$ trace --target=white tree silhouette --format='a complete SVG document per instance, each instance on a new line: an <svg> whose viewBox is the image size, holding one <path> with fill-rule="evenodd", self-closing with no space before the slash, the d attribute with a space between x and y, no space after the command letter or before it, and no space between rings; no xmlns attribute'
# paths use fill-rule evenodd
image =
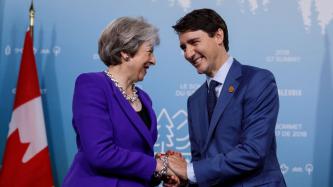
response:
<svg viewBox="0 0 333 187"><path fill-rule="evenodd" d="M155 145L155 151L163 153L168 150L173 150L181 152L185 158L189 161L191 157L190 150L190 145L188 132L187 127L187 112L184 110L178 110L172 117L164 107L159 114L157 119L158 121L158 137L157 141Z"/></svg>
<svg viewBox="0 0 333 187"><path fill-rule="evenodd" d="M173 140L174 134L172 130L173 127L174 129L174 124L167 111L165 108L163 108L160 113L157 119L158 123L158 127L157 125L158 131L158 137L157 142L154 147L158 147L160 152L164 153L166 150L165 146L166 147L171 148L174 146Z"/></svg>

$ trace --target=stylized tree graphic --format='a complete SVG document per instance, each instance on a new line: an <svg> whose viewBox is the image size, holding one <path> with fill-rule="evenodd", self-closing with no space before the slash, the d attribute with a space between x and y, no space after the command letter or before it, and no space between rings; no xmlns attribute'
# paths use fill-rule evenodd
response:
<svg viewBox="0 0 333 187"><path fill-rule="evenodd" d="M189 140L188 129L187 112L184 110L178 110L172 117L174 123L176 127L175 138L176 136L176 144L175 149L180 152L182 152L183 155L189 162L191 154L190 153L190 144Z"/></svg>
<svg viewBox="0 0 333 187"><path fill-rule="evenodd" d="M173 140L174 134L172 130L173 127L174 129L174 125L172 120L170 116L165 108L163 108L160 113L157 119L158 123L158 127L157 125L158 131L158 136L157 143L154 145L160 149L156 152L161 152L163 153L170 148L171 150L174 145Z"/></svg>
<svg viewBox="0 0 333 187"><path fill-rule="evenodd" d="M190 145L188 131L187 112L184 110L178 110L172 117L164 107L159 114L157 118L158 124L157 129L158 127L158 137L157 141L155 145L155 151L164 153L165 151L170 150L181 152L187 161L191 160Z"/></svg>

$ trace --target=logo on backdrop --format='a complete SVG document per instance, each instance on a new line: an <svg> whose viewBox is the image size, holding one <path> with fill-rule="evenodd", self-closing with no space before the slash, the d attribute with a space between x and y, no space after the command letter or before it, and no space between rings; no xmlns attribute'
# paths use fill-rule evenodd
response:
<svg viewBox="0 0 333 187"><path fill-rule="evenodd" d="M311 175L313 172L314 168L313 164L309 163L308 163L303 166L295 166L291 167L291 168L289 171L290 166L288 166L288 165L284 163L280 165L280 169L283 174L284 175L288 173L288 172L293 173L307 173L307 175Z"/></svg>
<svg viewBox="0 0 333 187"><path fill-rule="evenodd" d="M11 48L8 44L5 48L4 54L6 55L4 56L7 56L11 54Z"/></svg>
<svg viewBox="0 0 333 187"><path fill-rule="evenodd" d="M262 8L264 11L268 11L269 0L265 0L261 3L260 3L255 0L248 0L248 2L244 1L246 0L241 0L236 2L240 3L239 4L241 13L245 13L247 9L254 15L255 15L258 8ZM193 0L168 0L169 2L169 6L173 7L176 5L180 6L183 10L185 12L187 12L191 7L191 1ZM216 5L222 5L224 1L225 0L216 0ZM157 0L152 0L152 2L155 2ZM250 7L245 7L247 5Z"/></svg>
<svg viewBox="0 0 333 187"><path fill-rule="evenodd" d="M43 95L47 93L47 89L46 88L42 89L44 88L40 88L40 91L42 95ZM13 88L12 90L12 94L14 94L15 96L16 92L16 88Z"/></svg>
<svg viewBox="0 0 333 187"><path fill-rule="evenodd" d="M308 136L308 131L304 129L303 128L303 124L299 123L293 123L295 124L289 123L291 124L285 123L278 123L276 124L275 133L276 137L291 138L307 138Z"/></svg>
<svg viewBox="0 0 333 187"><path fill-rule="evenodd" d="M331 1L319 1L315 3L311 1L299 1L299 9L303 18L304 29L308 32L313 24L312 21L316 20L314 21L318 22L313 25L319 25L321 28L321 34L324 35L325 33L326 27L330 24L333 19L333 10L332 6ZM312 12L316 9L316 13ZM313 15L317 15L317 17L311 16ZM311 7L313 6L317 6L315 8Z"/></svg>
<svg viewBox="0 0 333 187"><path fill-rule="evenodd" d="M318 1L317 3L313 3L313 1L300 1L294 8L295 11L299 12L303 19L304 30L308 32L313 25L320 26L321 30L321 34L324 35L326 30L326 27L332 22L333 18L333 9L331 5L331 1ZM256 14L257 11L261 11L268 12L272 5L271 0L264 0L260 2L256 0L241 0L237 1L233 1L240 6L240 12L243 14L250 12L254 16L261 14ZM173 7L177 5L182 8L185 13L191 8L191 0L168 0L169 6ZM225 0L216 0L216 5L222 6ZM152 2L156 2L156 0L151 0ZM311 15L318 15L316 17ZM311 6L317 6L314 8ZM315 9L316 13L313 12Z"/></svg>
<svg viewBox="0 0 333 187"><path fill-rule="evenodd" d="M280 169L283 175L287 173L289 169L289 167L284 163L280 165Z"/></svg>
<svg viewBox="0 0 333 187"><path fill-rule="evenodd" d="M44 55L51 55L58 56L61 52L61 47L59 46L53 46L55 47L47 48L42 48L38 49L34 47L33 50L35 55L39 54ZM8 45L4 48L4 52L5 56L16 55L21 55L23 51L23 49L18 47L13 47L9 45Z"/></svg>
<svg viewBox="0 0 333 187"><path fill-rule="evenodd" d="M182 8L184 12L187 12L191 6L191 0L171 0L167 0L169 1L169 5L172 7L174 7L176 3L176 1L177 1L177 4ZM154 1L156 0L151 0Z"/></svg>
<svg viewBox="0 0 333 187"><path fill-rule="evenodd" d="M287 49L277 49L272 55L266 56L266 62L284 63L296 63L301 61L301 57L292 53L291 50Z"/></svg>
<svg viewBox="0 0 333 187"><path fill-rule="evenodd" d="M182 153L184 157L188 160L190 160L190 147L188 131L187 124L188 124L187 119L187 113L185 110L181 109L172 114L171 114L163 107L157 118L158 124L157 129L158 127L158 137L157 141L155 145L155 151L164 153L168 150L174 150Z"/></svg>
<svg viewBox="0 0 333 187"><path fill-rule="evenodd" d="M175 96L180 97L188 97L192 95L200 86L200 84L194 83L181 83L179 86L179 88L175 90Z"/></svg>
<svg viewBox="0 0 333 187"><path fill-rule="evenodd" d="M57 56L59 55L61 51L61 47L57 46L55 46L55 48L54 46L52 50L54 55Z"/></svg>
<svg viewBox="0 0 333 187"><path fill-rule="evenodd" d="M280 89L279 87L278 92L279 96L295 97L299 97L303 95L302 93L303 93L302 89Z"/></svg>
<svg viewBox="0 0 333 187"><path fill-rule="evenodd" d="M312 175L310 174L312 173L314 168L312 164L308 163L310 164L306 164L304 168L305 170L308 174L308 175Z"/></svg>

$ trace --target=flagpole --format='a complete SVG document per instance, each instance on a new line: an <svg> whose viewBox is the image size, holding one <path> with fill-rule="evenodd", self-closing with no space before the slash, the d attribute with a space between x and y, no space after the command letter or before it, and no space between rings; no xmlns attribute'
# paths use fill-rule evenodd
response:
<svg viewBox="0 0 333 187"><path fill-rule="evenodd" d="M34 31L33 33L34 29L34 21L35 11L33 5L33 0L31 2L31 3L29 11L29 21L30 19L29 24L29 28L32 40L33 42L34 34L33 36Z"/></svg>
<svg viewBox="0 0 333 187"><path fill-rule="evenodd" d="M33 48L32 35L33 37L34 15L33 1L31 4L29 14L30 21L29 26L29 31L26 32L24 42L20 67L17 83L13 110L9 126L9 130L0 175L0 187L26 187L30 186L39 187L51 187L55 186L53 181L50 157L45 128L45 121L43 112L42 101L35 58Z"/></svg>

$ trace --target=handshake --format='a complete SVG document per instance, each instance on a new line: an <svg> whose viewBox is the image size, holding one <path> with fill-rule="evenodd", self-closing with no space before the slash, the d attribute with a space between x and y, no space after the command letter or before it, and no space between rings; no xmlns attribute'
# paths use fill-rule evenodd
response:
<svg viewBox="0 0 333 187"><path fill-rule="evenodd" d="M185 159L180 152L177 152L169 150L165 154L159 153L158 152L155 156L157 163L156 169L154 174L154 178L159 179L157 180L163 181L163 186L168 187L173 187L186 186L188 180L187 171L187 163Z"/></svg>

